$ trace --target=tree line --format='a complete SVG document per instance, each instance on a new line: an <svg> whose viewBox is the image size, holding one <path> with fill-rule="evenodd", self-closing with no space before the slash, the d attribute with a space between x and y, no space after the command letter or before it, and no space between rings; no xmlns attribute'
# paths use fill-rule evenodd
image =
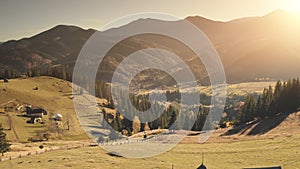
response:
<svg viewBox="0 0 300 169"><path fill-rule="evenodd" d="M174 101L166 107L161 102L157 101L150 102L148 99L150 94L140 95L135 95L130 93L120 92L120 100L117 101L118 106L116 107L121 107L122 109L117 109L115 113L107 113L105 108L102 109L103 118L102 127L107 128L109 127L104 125L110 125L113 129L122 133L129 136L135 133L149 130L158 129L189 130L198 131L202 130L208 115L209 111L209 107L200 106L196 109L199 111L194 111L182 109L180 106L185 106ZM168 91L168 100L177 100L177 98L172 98L169 96L178 96L178 91ZM140 119L154 119L153 121L149 121L142 123ZM135 109L140 111L144 111L148 110L148 112L144 114L138 113ZM129 95L129 99L127 99L127 94ZM126 117L123 115L126 114ZM157 113L161 112L161 114Z"/></svg>
<svg viewBox="0 0 300 169"><path fill-rule="evenodd" d="M277 82L274 88L271 85L263 90L263 94L257 97L253 94L248 95L246 99L242 109L239 116L239 123L243 123L248 122L256 118L261 118L272 117L280 115L287 115L297 111L300 107L300 85L299 78L297 79L294 78L289 80L286 82L277 81Z"/></svg>
<svg viewBox="0 0 300 169"><path fill-rule="evenodd" d="M6 133L4 131L4 127L3 129L1 122L0 124L0 152L2 155L3 156L5 152L8 152L6 151L10 150L10 145L12 144L9 144L7 139L6 137Z"/></svg>
<svg viewBox="0 0 300 169"><path fill-rule="evenodd" d="M46 76L50 76L65 80L70 81L72 81L72 74L73 70L72 66L68 65L69 64L65 64L63 65L53 66L49 66L45 65L42 67L35 67L27 69L22 72L15 69L9 67L1 69L0 70L0 78L4 78L8 79L17 78L23 76L31 77Z"/></svg>

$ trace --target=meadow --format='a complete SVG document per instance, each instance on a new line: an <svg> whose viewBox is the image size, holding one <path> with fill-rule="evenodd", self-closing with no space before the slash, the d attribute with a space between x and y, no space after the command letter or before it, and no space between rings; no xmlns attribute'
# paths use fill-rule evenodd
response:
<svg viewBox="0 0 300 169"><path fill-rule="evenodd" d="M154 157L138 159L132 159L120 157L109 156L106 151L100 147L86 147L77 149L63 150L58 150L37 155L33 155L16 159L0 162L0 168L27 168L36 169L43 168L47 169L60 168L69 168L88 169L92 168L103 169L119 169L123 168L138 169L164 169L171 168L172 164L174 164L174 168L181 169L195 169L202 163L202 151L204 154L204 164L210 169L240 169L246 167L263 167L280 165L285 169L297 169L300 165L300 134L287 137L278 137L270 139L255 139L244 141L235 141L219 143L218 142L199 144L179 144L174 148L167 152Z"/></svg>

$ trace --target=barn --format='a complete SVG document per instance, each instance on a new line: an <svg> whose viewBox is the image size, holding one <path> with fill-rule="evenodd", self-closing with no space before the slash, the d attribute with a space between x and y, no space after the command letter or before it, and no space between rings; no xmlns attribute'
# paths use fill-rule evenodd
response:
<svg viewBox="0 0 300 169"><path fill-rule="evenodd" d="M31 108L31 106L26 106L26 116L29 117L36 116L40 116L47 115L48 114L46 110L42 108Z"/></svg>
<svg viewBox="0 0 300 169"><path fill-rule="evenodd" d="M30 119L30 120L27 121L27 123L41 123L42 121L43 116L48 114L46 110L42 108L31 108L31 106L26 106L26 116L31 118Z"/></svg>

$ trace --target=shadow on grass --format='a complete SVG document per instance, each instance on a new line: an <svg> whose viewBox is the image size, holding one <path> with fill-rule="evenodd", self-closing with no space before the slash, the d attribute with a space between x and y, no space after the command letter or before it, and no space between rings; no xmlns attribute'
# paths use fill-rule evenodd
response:
<svg viewBox="0 0 300 169"><path fill-rule="evenodd" d="M226 132L227 133L222 134L222 136L228 136L237 134L240 135L246 135L251 136L264 134L270 131L280 125L288 116L289 115L281 115L281 116L269 118L266 118L252 121L242 125L236 126Z"/></svg>

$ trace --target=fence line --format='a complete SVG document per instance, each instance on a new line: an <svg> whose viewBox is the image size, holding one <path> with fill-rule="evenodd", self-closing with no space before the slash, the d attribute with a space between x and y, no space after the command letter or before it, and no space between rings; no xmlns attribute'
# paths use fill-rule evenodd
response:
<svg viewBox="0 0 300 169"><path fill-rule="evenodd" d="M56 147L52 147L46 148L36 151L31 151L18 154L12 156L8 156L6 157L0 156L0 162L8 160L11 160L16 159L33 155L36 155L53 151L58 150L68 150L81 148L90 146L92 144L84 144L80 143L82 144L67 145L63 145Z"/></svg>
<svg viewBox="0 0 300 169"><path fill-rule="evenodd" d="M86 143L81 143L70 145L62 145L54 147L45 148L37 151L32 151L21 153L18 155L11 156L5 157L1 157L0 155L0 162L2 161L11 160L28 156L32 155L36 155L40 154L57 150L68 150L75 149L92 146L98 145L99 146L113 146L126 144L139 143L154 141L157 139L157 136L154 136L150 138L136 139L119 140L115 140L107 142L95 143L90 143L84 144ZM167 134L167 131L166 133L163 134Z"/></svg>

